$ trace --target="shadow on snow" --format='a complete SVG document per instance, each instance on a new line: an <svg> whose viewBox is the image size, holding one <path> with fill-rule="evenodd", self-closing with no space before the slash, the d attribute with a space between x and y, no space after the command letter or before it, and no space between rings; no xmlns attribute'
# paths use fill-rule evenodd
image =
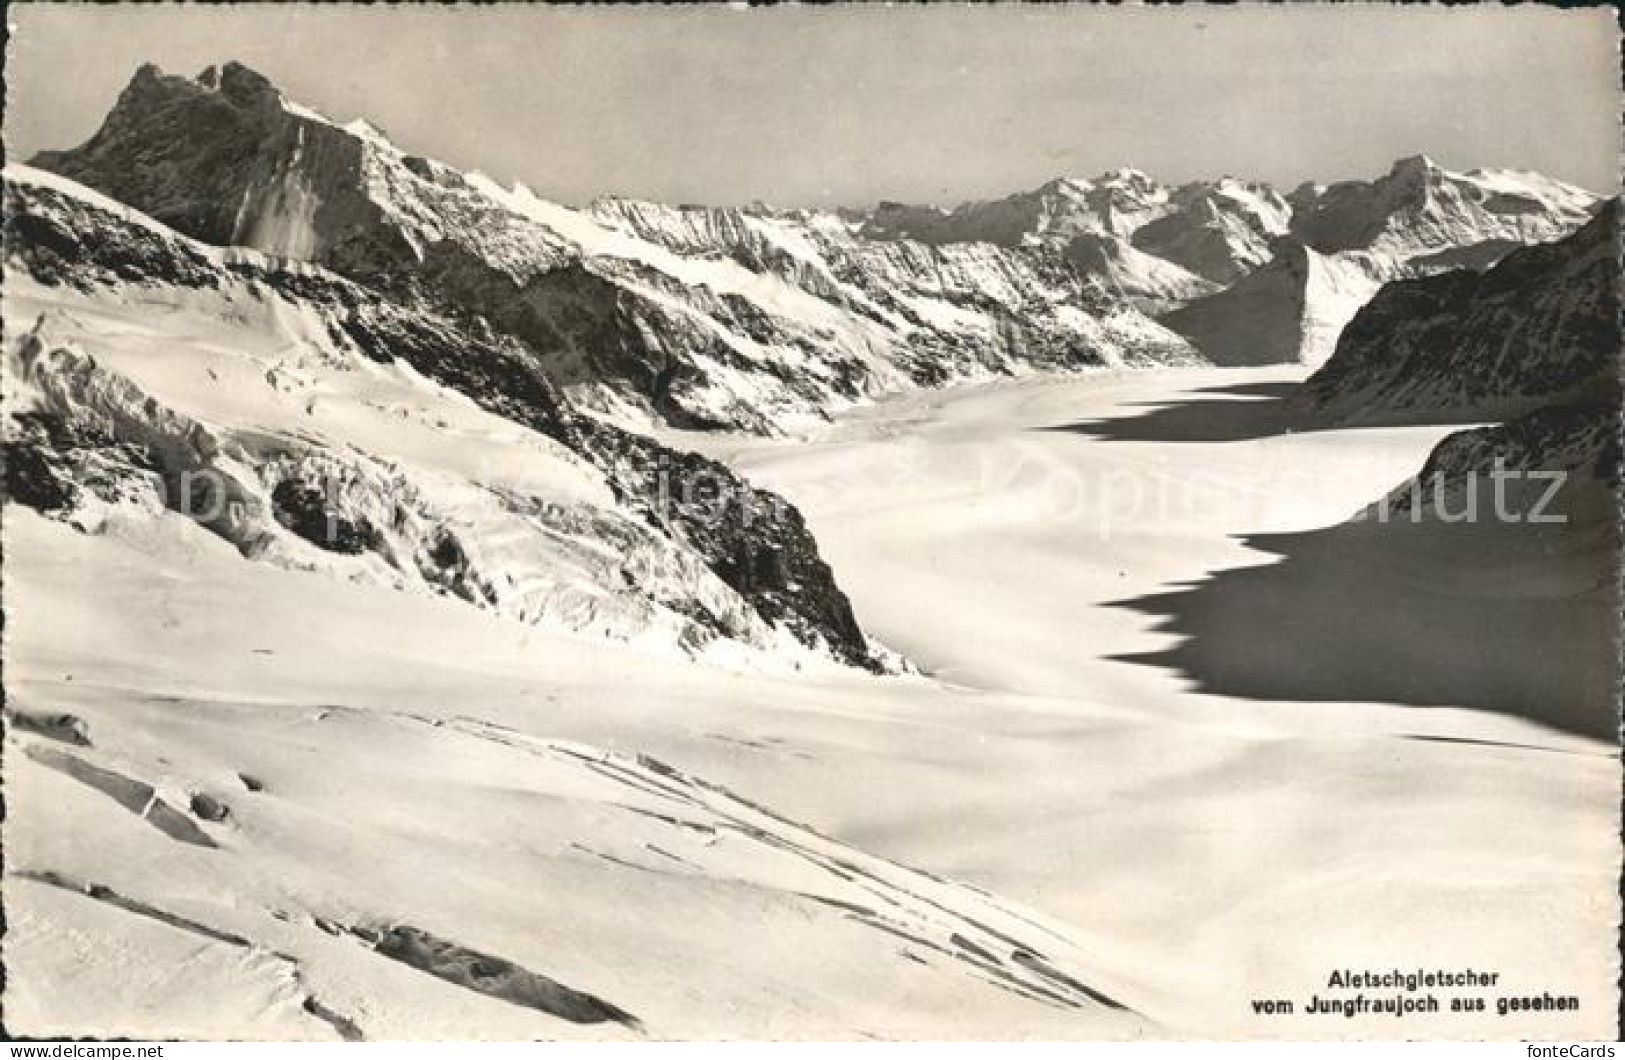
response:
<svg viewBox="0 0 1625 1060"><path fill-rule="evenodd" d="M1617 740L1615 627L1620 611L1617 595L1617 539L1608 525L1578 526L1383 524L1367 520L1301 533L1244 536L1246 546L1278 558L1269 564L1222 570L1169 590L1108 604L1161 618L1155 629L1184 638L1165 650L1112 656L1119 661L1170 668L1194 682L1199 692L1262 700L1322 702L1372 701L1412 706L1471 707L1525 718L1560 730L1611 741Z"/></svg>

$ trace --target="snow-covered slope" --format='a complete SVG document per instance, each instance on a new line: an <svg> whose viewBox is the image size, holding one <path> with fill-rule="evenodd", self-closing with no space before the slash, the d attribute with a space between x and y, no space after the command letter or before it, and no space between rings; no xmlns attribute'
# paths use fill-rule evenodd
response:
<svg viewBox="0 0 1625 1060"><path fill-rule="evenodd" d="M881 1038L1342 1037L1596 1039L1612 1033L1617 978L1619 753L1613 741L1559 730L1543 718L1600 707L1566 695L1607 637L1606 611L1562 595L1574 581L1518 581L1456 549L1266 562L1249 535L1300 532L1341 519L1417 468L1442 431L1418 426L1234 438L1193 432L1252 422L1256 388L1290 383L1299 370L1204 370L1019 380L904 397L843 417L820 443L709 436L803 505L868 621L952 679L873 680L859 673L737 674L514 623L441 596L391 592L252 562L209 533L81 534L26 510L7 510L6 1019L14 1033L297 1038ZM1496 968L1506 994L1573 993L1579 1008L1489 1015L1254 1016L1250 999L1294 996L1338 966L1388 968L1400 954L1443 967ZM1528 717L1481 709L1460 693L1517 687L1542 708ZM1200 592L1168 625L1107 601ZM1429 699L1404 707L1368 694L1395 676L1430 680ZM1488 607L1527 616L1521 640L1484 638ZM1193 672L1129 661L1195 640ZM1262 698L1243 685L1275 677L1299 690ZM1101 423L1111 443L1064 427Z"/></svg>
<svg viewBox="0 0 1625 1060"><path fill-rule="evenodd" d="M1621 344L1619 326L1619 200L1610 200L1581 230L1555 243L1515 250L1486 272L1459 271L1386 285L1347 325L1332 357L1306 383L1294 402L1308 416L1322 421L1359 422L1410 421L1471 422L1515 416L1540 406L1598 394L1617 382Z"/></svg>
<svg viewBox="0 0 1625 1060"><path fill-rule="evenodd" d="M1136 230L1133 236L1135 247L1177 264L1195 274L1221 285L1229 285L1271 259L1273 238L1287 231L1292 213L1290 205L1270 185L1227 178L1211 183L1195 183L1178 188L1171 197L1176 209Z"/></svg>
<svg viewBox="0 0 1625 1060"><path fill-rule="evenodd" d="M581 212L399 150L365 122L340 125L284 99L263 77L233 62L192 80L142 67L92 140L73 150L43 152L33 163L85 183L209 244L238 244L318 263L381 290L430 298L450 311L477 314L537 352L550 376L586 406L635 422L660 421L673 426L780 431L867 397L904 387L1048 368L1191 362L1195 356L1184 341L1058 262L1043 268L997 245L939 249L915 242L877 247L836 215L653 209L612 203Z"/></svg>
<svg viewBox="0 0 1625 1060"><path fill-rule="evenodd" d="M764 713L792 722L798 693L840 732L841 702L884 697L862 676L831 673L802 685L630 652L625 646L519 626L438 598L392 594L242 560L214 536L188 533L167 513L145 533L81 535L23 509L5 519L8 578L6 784L7 1031L38 1036L332 1040L930 1036L1129 1037L1152 1026L1121 994L1123 979L1100 971L1088 937L1021 904L872 854L760 799L775 773L807 778L811 755L762 743ZM861 739L877 735L858 711L846 731Z"/></svg>
<svg viewBox="0 0 1625 1060"><path fill-rule="evenodd" d="M248 557L370 584L447 594L518 620L688 651L805 655L809 650L855 664L874 665L872 652L796 510L782 499L753 489L723 467L576 414L520 343L487 329L394 301L312 265L198 243L57 176L16 166L6 172L7 449L11 494L91 532L181 509Z"/></svg>
<svg viewBox="0 0 1625 1060"><path fill-rule="evenodd" d="M1195 274L1168 260L1144 252L1128 241L1115 236L1083 233L1076 236L1063 248L1063 257L1083 275L1154 315L1213 293L1220 289L1220 285Z"/></svg>
<svg viewBox="0 0 1625 1060"><path fill-rule="evenodd" d="M1322 255L1291 238L1276 240L1271 260L1218 293L1194 301L1164 315L1163 322L1192 341L1215 365L1238 366L1304 362L1315 365L1329 356L1344 325L1379 288L1389 269L1388 263L1369 254Z"/></svg>

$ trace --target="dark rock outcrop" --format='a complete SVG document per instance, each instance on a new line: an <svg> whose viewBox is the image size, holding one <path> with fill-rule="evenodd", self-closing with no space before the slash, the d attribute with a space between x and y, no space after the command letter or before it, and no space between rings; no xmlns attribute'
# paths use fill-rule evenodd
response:
<svg viewBox="0 0 1625 1060"><path fill-rule="evenodd" d="M274 487L272 493L273 514L277 522L308 542L326 550L351 555L359 554L371 547L377 536L374 528L364 518L353 520L339 514L326 504L321 484L285 479Z"/></svg>
<svg viewBox="0 0 1625 1060"><path fill-rule="evenodd" d="M1585 227L1559 242L1514 250L1487 272L1458 271L1387 284L1348 324L1331 359L1307 381L1293 403L1304 415L1325 422L1467 422L1514 417L1546 405L1600 396L1617 380L1621 347L1620 315L1619 202L1613 199Z"/></svg>
<svg viewBox="0 0 1625 1060"><path fill-rule="evenodd" d="M409 925L398 925L380 929L356 928L351 931L369 942L374 952L468 990L579 1024L615 1022L635 1029L639 1024L634 1016L606 1000L571 987L498 956L475 950Z"/></svg>
<svg viewBox="0 0 1625 1060"><path fill-rule="evenodd" d="M378 205L364 191L362 143L345 130L288 112L275 88L263 76L233 61L196 79L167 75L151 64L141 67L91 140L72 150L40 152L31 164L61 174L131 206L181 232L215 245L242 245L336 265L364 263L374 273L399 273L411 256L411 247L395 235Z"/></svg>
<svg viewBox="0 0 1625 1060"><path fill-rule="evenodd" d="M140 446L115 441L93 427L72 423L61 417L40 413L15 413L0 451L4 464L4 498L46 514L66 514L73 511L81 494L87 491L109 502L137 491L158 491L159 465L152 455Z"/></svg>
<svg viewBox="0 0 1625 1060"><path fill-rule="evenodd" d="M782 496L754 487L720 463L694 453L677 451L610 424L585 419L580 426L585 439L580 451L604 471L619 495L642 509L652 525L662 526L694 547L723 581L747 599L766 620L786 626L807 642L823 641L834 655L852 665L876 668L847 596L839 588L800 512Z"/></svg>
<svg viewBox="0 0 1625 1060"><path fill-rule="evenodd" d="M1564 506L1559 498L1571 491L1593 485L1616 490L1621 481L1620 395L1615 391L1572 403L1542 407L1506 423L1457 431L1444 438L1431 452L1415 478L1392 493L1385 504L1390 515L1404 514L1454 495L1493 484L1492 475L1503 475L1502 500L1509 494L1539 494L1519 499L1555 511ZM1546 497L1547 482L1557 487Z"/></svg>

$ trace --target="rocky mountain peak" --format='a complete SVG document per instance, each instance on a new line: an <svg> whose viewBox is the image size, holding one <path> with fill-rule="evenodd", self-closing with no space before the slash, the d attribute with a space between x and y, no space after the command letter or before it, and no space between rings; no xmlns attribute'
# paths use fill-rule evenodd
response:
<svg viewBox="0 0 1625 1060"><path fill-rule="evenodd" d="M1303 181L1285 196L1286 201L1295 213L1311 210L1316 203L1326 190L1326 185L1313 181Z"/></svg>
<svg viewBox="0 0 1625 1060"><path fill-rule="evenodd" d="M1426 154L1419 153L1397 159L1391 165L1390 176L1398 177L1419 176L1434 176L1442 173L1442 168Z"/></svg>
<svg viewBox="0 0 1625 1060"><path fill-rule="evenodd" d="M167 74L157 64L148 62L141 65L121 92L109 116L109 121L115 115L150 106L174 95L182 86L192 84L185 79Z"/></svg>
<svg viewBox="0 0 1625 1060"><path fill-rule="evenodd" d="M1426 155L1418 154L1401 158L1395 161L1386 177L1377 182L1397 208L1425 208L1434 190L1444 182L1447 173Z"/></svg>
<svg viewBox="0 0 1625 1060"><path fill-rule="evenodd" d="M282 97L269 79L237 61L228 61L221 68L219 74L218 89L224 97L241 106L248 107L280 106Z"/></svg>
<svg viewBox="0 0 1625 1060"><path fill-rule="evenodd" d="M1332 185L1311 198L1294 193L1293 230L1314 248L1326 253L1365 249L1406 259L1424 251L1466 247L1491 241L1538 242L1559 238L1585 222L1597 198L1583 190L1537 174L1502 170L1459 173L1443 168L1423 154L1394 161L1388 173L1372 181L1346 181Z"/></svg>
<svg viewBox="0 0 1625 1060"><path fill-rule="evenodd" d="M144 63L138 68L121 94L108 118L108 123L118 119L126 122L142 120L156 109L197 102L206 97L227 102L240 109L257 110L279 106L282 97L269 79L236 61L229 61L221 65L210 65L191 78L167 73L155 63Z"/></svg>
<svg viewBox="0 0 1625 1060"><path fill-rule="evenodd" d="M140 65L134 73L130 82L126 88L126 92L134 88L150 85L157 82L166 76L163 70L155 63L147 62Z"/></svg>
<svg viewBox="0 0 1625 1060"><path fill-rule="evenodd" d="M151 63L140 68L94 136L80 147L39 153L30 163L69 178L135 207L177 230L210 243L244 245L279 255L317 261L367 224L370 207L361 188L362 144L341 130L290 109L269 79L236 61L205 69L195 78L165 74Z"/></svg>

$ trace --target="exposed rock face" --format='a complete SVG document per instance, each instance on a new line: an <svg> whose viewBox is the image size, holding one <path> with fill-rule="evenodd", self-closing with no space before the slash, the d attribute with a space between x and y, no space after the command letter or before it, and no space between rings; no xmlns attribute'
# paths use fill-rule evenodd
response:
<svg viewBox="0 0 1625 1060"><path fill-rule="evenodd" d="M327 506L325 492L320 483L296 478L288 478L276 483L271 492L272 511L277 522L316 547L339 553L355 555L379 546L380 535L365 516L351 519Z"/></svg>
<svg viewBox="0 0 1625 1060"><path fill-rule="evenodd" d="M847 598L838 587L799 511L780 496L751 486L724 465L696 454L671 450L647 438L606 423L584 420L581 452L604 471L620 496L656 524L697 551L723 582L746 599L767 622L787 627L807 643L827 643L838 657L855 665L876 666Z"/></svg>
<svg viewBox="0 0 1625 1060"><path fill-rule="evenodd" d="M1017 251L986 244L937 248L923 242L877 243L837 214L686 210L613 202L580 212L401 151L364 121L341 127L284 99L263 78L236 63L191 81L143 66L93 139L75 150L43 152L35 162L135 207L194 238L317 263L393 297L431 303L450 316L476 316L533 351L546 374L583 405L622 420L770 432L891 389L1030 370L1194 361L1189 345L1057 257L1036 264ZM1083 196L1113 227L1159 193L1144 178L1127 178ZM1060 211L1056 231L1075 228Z"/></svg>
<svg viewBox="0 0 1625 1060"><path fill-rule="evenodd" d="M965 204L950 211L884 202L865 220L863 235L879 239L910 239L934 245L983 242L1041 257L1062 255L1088 277L1096 277L1153 308L1165 308L1210 293L1268 260L1270 239L1286 231L1292 208L1267 185L1226 179L1169 188L1138 171L1124 169L1089 180L1064 179L998 200Z"/></svg>
<svg viewBox="0 0 1625 1060"><path fill-rule="evenodd" d="M251 558L445 594L513 617L630 638L666 638L696 651L723 638L768 650L780 632L852 666L879 666L801 515L785 500L750 486L720 466L580 414L551 382L535 352L508 334L380 293L316 267L253 252L204 246L60 177L19 168L8 171L5 232L9 318L7 455L9 496L88 530L99 530L115 508L140 519L180 510ZM428 452L503 420L517 427L504 449L534 450L519 478L460 463L377 455L374 444L398 453ZM182 355L195 382L166 390L162 372L148 381L141 342ZM400 395L380 427L376 392ZM231 387L229 399L217 396L216 373L233 373ZM118 320L119 338L106 338L97 320ZM46 308L38 321L16 317L34 304ZM217 328L222 337L197 339L187 329Z"/></svg>
<svg viewBox="0 0 1625 1060"><path fill-rule="evenodd" d="M101 505L148 502L155 510L161 503L161 487L157 463L142 445L121 443L90 426L73 423L59 415L41 412L19 412L14 416L3 444L5 496L29 507L67 519L82 518L94 502Z"/></svg>
<svg viewBox="0 0 1625 1060"><path fill-rule="evenodd" d="M1522 518L1532 512L1542 518L1568 513L1575 492L1595 485L1617 490L1621 480L1620 407L1617 394L1541 408L1503 424L1454 432L1435 447L1414 480L1393 491L1387 502L1389 517L1412 514L1416 508L1462 512L1465 492L1494 484L1489 476L1507 472L1501 491L1508 510Z"/></svg>
<svg viewBox="0 0 1625 1060"><path fill-rule="evenodd" d="M367 198L361 181L365 161L362 141L340 129L299 118L285 110L280 95L264 77L234 62L210 69L197 81L166 75L150 64L141 66L92 140L72 151L43 151L33 162L134 206L170 227L215 245L242 245L304 260L398 259L408 247L388 241L377 205ZM359 246L381 238L379 246Z"/></svg>
<svg viewBox="0 0 1625 1060"><path fill-rule="evenodd" d="M1515 250L1485 273L1462 271L1388 284L1350 321L1331 359L1306 382L1295 404L1309 417L1340 422L1430 421L1466 422L1513 417L1544 405L1595 397L1617 381L1621 346L1619 290L1619 201L1611 200L1580 231L1555 243Z"/></svg>

